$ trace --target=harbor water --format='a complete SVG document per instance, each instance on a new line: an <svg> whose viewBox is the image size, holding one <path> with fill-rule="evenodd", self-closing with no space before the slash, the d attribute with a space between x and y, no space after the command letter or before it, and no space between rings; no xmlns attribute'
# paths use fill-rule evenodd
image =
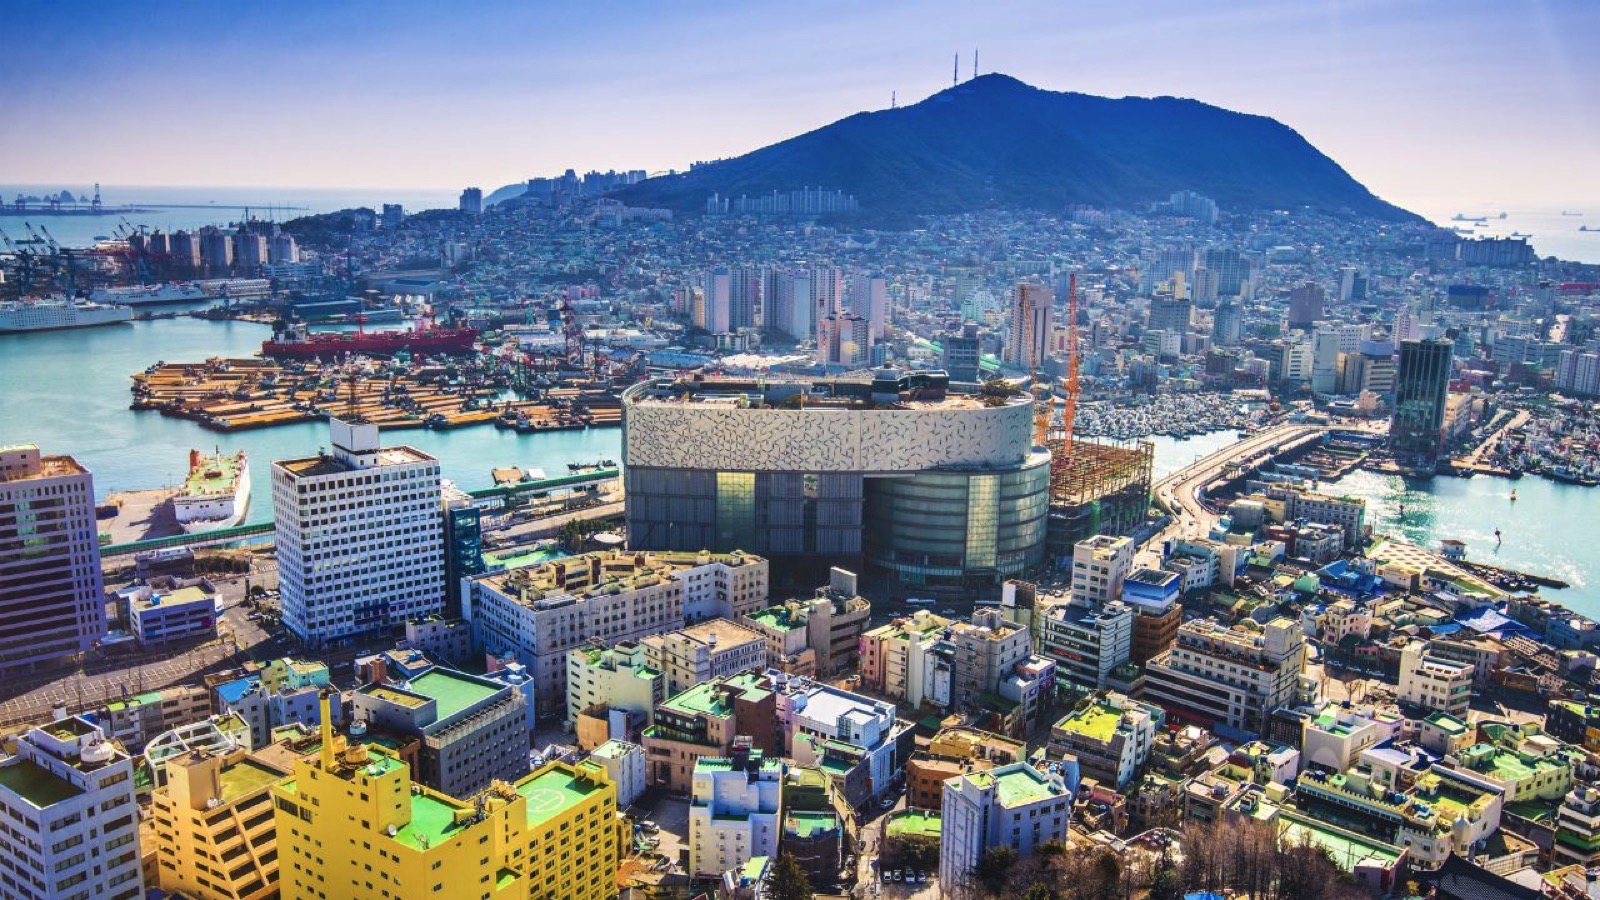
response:
<svg viewBox="0 0 1600 900"><path fill-rule="evenodd" d="M257 324L182 318L67 331L0 336L0 444L33 442L49 453L70 453L93 471L97 494L172 485L184 477L188 449L246 450L252 461L252 501L247 522L270 520L270 461L313 454L328 443L326 425L309 423L228 434L208 431L196 423L128 409L130 376L158 361L198 362L212 356L248 357L257 351L269 328ZM1466 541L1469 559L1552 576L1571 582L1572 589L1546 592L1579 612L1600 617L1600 545L1588 540L1582 524L1590 520L1600 491L1529 477L1514 482L1495 478L1409 480L1359 471L1322 489L1367 499L1372 527L1433 549L1446 537ZM614 428L521 435L487 425L445 432L416 429L391 432L385 440L409 444L440 458L443 474L467 490L490 486L494 466L540 467L553 476L565 474L568 464L620 458L620 431ZM1186 439L1154 437L1156 479L1234 442L1231 430ZM1503 532L1498 547L1492 532ZM1519 499L1508 499L1514 486Z"/></svg>

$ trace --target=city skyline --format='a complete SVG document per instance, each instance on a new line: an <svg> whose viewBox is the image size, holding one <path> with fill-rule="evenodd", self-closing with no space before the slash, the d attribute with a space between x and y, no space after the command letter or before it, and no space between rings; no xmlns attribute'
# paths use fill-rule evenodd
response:
<svg viewBox="0 0 1600 900"><path fill-rule="evenodd" d="M1423 210L1457 201L1556 206L1600 197L1600 182L1583 150L1600 139L1600 104L1576 67L1581 36L1600 29L1600 9L1570 1L1493 4L1236 4L1201 11L1161 1L1135 13L1021 3L971 12L946 3L933 12L895 5L864 11L839 4L807 7L804 16L771 5L702 7L666 15L646 5L625 5L604 17L576 7L457 9L446 19L422 4L238 11L161 4L107 8L88 19L45 4L14 5L3 15L13 35L0 76L11 88L0 146L8 181L22 183L430 188L477 184L486 189L569 168L685 168L696 160L739 155L861 111L914 103L949 85L956 51L962 80L971 76L975 49L982 72L1001 71L1047 89L1106 95L1180 96L1284 121L1386 200ZM187 84L201 103L164 104L158 98ZM118 140L84 140L83 122ZM126 77L135 58L143 87ZM202 102L211 83L217 103Z"/></svg>

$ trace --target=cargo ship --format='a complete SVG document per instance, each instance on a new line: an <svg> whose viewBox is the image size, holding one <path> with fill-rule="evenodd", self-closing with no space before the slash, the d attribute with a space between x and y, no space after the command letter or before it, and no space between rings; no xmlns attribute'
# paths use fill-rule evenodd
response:
<svg viewBox="0 0 1600 900"><path fill-rule="evenodd" d="M270 280L239 278L235 279L213 279L201 281L99 288L90 293L90 299L100 302L133 306L175 303L199 302L223 298L244 299L261 299L271 295Z"/></svg>
<svg viewBox="0 0 1600 900"><path fill-rule="evenodd" d="M181 492L172 501L176 519L188 534L239 525L247 513L250 491L250 475L247 456L243 450L229 456L221 453L209 456L192 449L189 455L189 471Z"/></svg>
<svg viewBox="0 0 1600 900"><path fill-rule="evenodd" d="M130 322L134 312L127 306L62 299L8 301L0 303L0 333L16 333L77 328Z"/></svg>
<svg viewBox="0 0 1600 900"><path fill-rule="evenodd" d="M282 334L262 343L262 355L270 357L334 357L348 353L387 355L405 350L413 354L465 354L473 351L479 332L471 328L446 328L430 327L403 331L310 333L305 323L291 323Z"/></svg>

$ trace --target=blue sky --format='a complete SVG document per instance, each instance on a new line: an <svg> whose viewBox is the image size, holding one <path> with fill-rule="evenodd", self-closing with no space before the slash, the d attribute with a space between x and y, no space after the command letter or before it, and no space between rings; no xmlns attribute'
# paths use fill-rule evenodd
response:
<svg viewBox="0 0 1600 900"><path fill-rule="evenodd" d="M960 50L965 78L976 46L983 71L1002 71L1042 87L1107 95L1178 95L1277 118L1292 126L1386 199L1417 207L1470 201L1522 206L1600 200L1600 65L1582 44L1600 35L1600 4L1583 0L1415 0L1219 3L1206 0L885 2L414 3L34 2L5 0L0 15L0 182L415 187L494 186L571 167L663 169L747 151L865 109L914 102L950 84L952 54Z"/></svg>

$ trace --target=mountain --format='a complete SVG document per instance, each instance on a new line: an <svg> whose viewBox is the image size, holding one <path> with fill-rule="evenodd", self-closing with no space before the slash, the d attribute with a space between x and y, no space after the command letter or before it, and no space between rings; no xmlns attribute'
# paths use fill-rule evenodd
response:
<svg viewBox="0 0 1600 900"><path fill-rule="evenodd" d="M1225 110L1193 100L1169 97L1116 99L1038 89L1005 75L991 74L966 81L909 107L861 113L736 158L710 163L683 174L650 179L613 194L626 203L700 212L711 193L734 197L811 187L841 189L858 197L864 219L887 219L919 214L959 213L989 208L1057 210L1069 204L1137 209L1185 188L1212 198L1226 211L1308 207L1328 212L1347 212L1392 221L1422 221L1413 214L1380 200L1292 129L1272 119Z"/></svg>

